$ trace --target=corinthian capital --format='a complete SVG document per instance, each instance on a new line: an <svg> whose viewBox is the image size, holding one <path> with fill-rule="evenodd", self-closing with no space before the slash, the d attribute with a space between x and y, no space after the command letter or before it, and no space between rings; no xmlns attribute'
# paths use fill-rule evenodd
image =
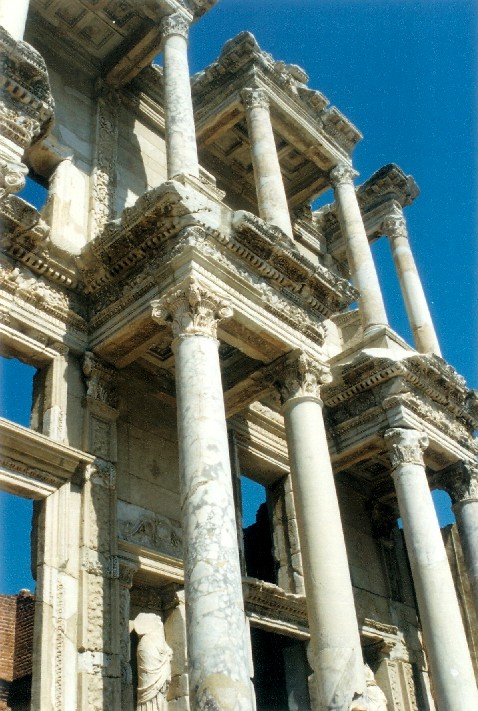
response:
<svg viewBox="0 0 478 711"><path fill-rule="evenodd" d="M406 222L401 208L394 207L392 211L384 220L382 225L383 233L392 238L399 237L408 237Z"/></svg>
<svg viewBox="0 0 478 711"><path fill-rule="evenodd" d="M450 495L453 505L463 502L473 500L478 500L478 463L472 462L459 461L436 474L435 481L437 486L444 489Z"/></svg>
<svg viewBox="0 0 478 711"><path fill-rule="evenodd" d="M310 397L320 400L320 389L322 385L331 381L330 371L328 367L318 362L312 360L302 352L294 352L282 363L274 368L271 374L275 384L280 393L283 404L294 398Z"/></svg>
<svg viewBox="0 0 478 711"><path fill-rule="evenodd" d="M352 166L345 164L338 164L331 170L329 174L329 178L331 183L334 188L339 185L346 184L353 184L354 178L358 176L358 172L353 169Z"/></svg>
<svg viewBox="0 0 478 711"><path fill-rule="evenodd" d="M178 35L187 40L188 38L190 24L185 16L178 12L164 17L161 21L161 31L163 39L172 35Z"/></svg>
<svg viewBox="0 0 478 711"><path fill-rule="evenodd" d="M429 441L427 436L422 432L410 429L395 428L391 428L384 434L384 439L388 449L392 466L392 470L403 464L414 464L424 466L423 451L428 447Z"/></svg>
<svg viewBox="0 0 478 711"><path fill-rule="evenodd" d="M269 105L269 100L265 91L261 89L244 88L241 92L241 98L246 110L250 110L254 108L263 108L268 109Z"/></svg>
<svg viewBox="0 0 478 711"><path fill-rule="evenodd" d="M172 328L174 338L192 335L203 335L216 338L217 334L217 325L220 320L231 317L233 312L229 302L214 292L206 285L202 283L194 277L189 277L180 287L151 303L153 319L161 324L170 323Z"/></svg>

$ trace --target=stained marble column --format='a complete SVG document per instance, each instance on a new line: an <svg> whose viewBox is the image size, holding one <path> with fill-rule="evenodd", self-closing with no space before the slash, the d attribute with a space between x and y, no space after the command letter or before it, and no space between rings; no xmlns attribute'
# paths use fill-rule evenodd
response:
<svg viewBox="0 0 478 711"><path fill-rule="evenodd" d="M29 5L29 0L0 0L0 25L17 41L22 41L24 33Z"/></svg>
<svg viewBox="0 0 478 711"><path fill-rule="evenodd" d="M187 174L199 177L199 168L190 82L187 49L189 26L190 22L184 13L176 13L162 18L161 27L163 44L164 72L164 100L166 131L166 143L168 174L168 179L180 174Z"/></svg>
<svg viewBox="0 0 478 711"><path fill-rule="evenodd" d="M367 708L364 699L366 684L363 660L343 530L325 431L319 387L329 379L328 370L319 364L312 363L305 355L293 353L276 377L283 403L283 410L302 558L310 634L309 658L314 672L321 711L357 711Z"/></svg>
<svg viewBox="0 0 478 711"><path fill-rule="evenodd" d="M354 187L353 180L358 174L349 165L339 164L330 172L330 180L334 188L338 219L346 244L347 257L353 283L359 293L359 309L364 333L369 332L378 326L387 324L388 322L378 277L376 270Z"/></svg>
<svg viewBox="0 0 478 711"><path fill-rule="evenodd" d="M464 629L451 573L424 466L423 452L428 445L428 438L423 433L413 430L394 428L386 432L385 441L390 453L392 472L416 594L424 639L438 711L461 711L465 709L478 708L478 693Z"/></svg>
<svg viewBox="0 0 478 711"><path fill-rule="evenodd" d="M269 101L265 90L248 88L240 92L245 111L251 150L259 213L262 219L281 228L286 234L292 237L292 228L286 195L273 132L269 108Z"/></svg>
<svg viewBox="0 0 478 711"><path fill-rule="evenodd" d="M417 350L421 353L434 353L441 357L440 348L423 288L410 245L405 219L401 207L395 206L391 214L386 217L383 223L383 230L388 237L407 313Z"/></svg>
<svg viewBox="0 0 478 711"><path fill-rule="evenodd" d="M478 615L478 465L473 462L460 462L447 468L442 474L441 483L452 499L452 508L456 518L456 522L475 607Z"/></svg>
<svg viewBox="0 0 478 711"><path fill-rule="evenodd" d="M152 304L154 319L161 324L171 322L174 337L172 346L175 356L180 476L184 549L186 618L188 650L188 666L191 708L195 710L204 709L248 711L252 709L240 568L226 424L216 332L218 320L232 316L232 310L227 302L197 279L190 277L178 287Z"/></svg>

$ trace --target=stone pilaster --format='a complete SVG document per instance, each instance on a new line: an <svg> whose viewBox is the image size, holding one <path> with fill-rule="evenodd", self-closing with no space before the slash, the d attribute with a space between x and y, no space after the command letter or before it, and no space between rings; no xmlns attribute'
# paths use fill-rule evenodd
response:
<svg viewBox="0 0 478 711"><path fill-rule="evenodd" d="M163 44L164 70L164 101L166 128L166 143L168 174L168 178L173 178L181 173L199 177L199 168L191 92L187 50L189 26L192 18L188 19L186 13L178 13L164 17L161 24Z"/></svg>
<svg viewBox="0 0 478 711"><path fill-rule="evenodd" d="M478 465L473 462L458 462L442 472L440 476L440 483L450 495L452 502L462 549L472 592L475 608L478 615Z"/></svg>
<svg viewBox="0 0 478 711"><path fill-rule="evenodd" d="M24 23L27 9L23 0L13 8L11 2L7 12L4 0L0 6L0 19L4 20L7 14L11 21L7 21L6 28L0 26L0 53L9 59L4 65L4 72L0 102L0 200L5 198L10 194L20 191L25 185L25 179L28 169L23 161L24 153L34 141L44 137L51 126L54 105L50 89L46 66L42 57L33 47L22 41ZM13 37L9 32L9 27L14 33Z"/></svg>
<svg viewBox="0 0 478 711"><path fill-rule="evenodd" d="M130 613L130 591L133 584L133 580L137 567L132 561L119 558L119 610L120 632L120 661L121 683L121 711L133 711L134 707L131 659L130 631L129 627Z"/></svg>
<svg viewBox="0 0 478 711"><path fill-rule="evenodd" d="M281 228L290 238L293 234L287 200L273 132L269 108L269 102L266 92L261 89L244 89L241 93L242 102L244 106L250 142L259 213L262 219Z"/></svg>
<svg viewBox="0 0 478 711"><path fill-rule="evenodd" d="M383 231L388 237L409 321L417 350L421 353L434 353L441 357L441 352L424 291L411 249L405 220L402 208L395 204L393 209L383 222Z"/></svg>
<svg viewBox="0 0 478 711"><path fill-rule="evenodd" d="M233 314L229 304L205 284L190 276L182 285L152 304L154 319L160 323L171 322L174 338L172 347L175 354L178 422L178 441L182 506L189 679L191 708L195 711L208 709L246 711L252 710L240 568L226 424L216 332L218 321Z"/></svg>
<svg viewBox="0 0 478 711"><path fill-rule="evenodd" d="M425 643L437 705L438 711L457 711L478 706L478 694L468 647L452 578L424 467L423 452L428 445L428 438L423 433L413 430L394 428L385 432L385 439L390 455L393 476L418 605Z"/></svg>
<svg viewBox="0 0 478 711"><path fill-rule="evenodd" d="M42 433L59 442L64 442L67 440L66 425L67 393L68 361L68 348L61 343L57 343L52 347L58 354L47 369L45 376L43 395L43 414Z"/></svg>
<svg viewBox="0 0 478 711"><path fill-rule="evenodd" d="M359 309L364 333L369 332L377 326L384 325L388 323L379 282L353 183L353 179L358 175L349 165L339 164L330 172L330 181L334 188L338 219L345 240L347 256L352 281L359 293Z"/></svg>
<svg viewBox="0 0 478 711"><path fill-rule="evenodd" d="M78 711L87 711L101 705L111 708L121 708L120 604L116 509L116 421L118 417L115 370L88 351L84 356L83 367L87 388L85 400L85 438L84 449L96 456L94 463L86 468L81 494L82 504L82 514L80 526L80 581L78 659L79 682L78 687Z"/></svg>
<svg viewBox="0 0 478 711"><path fill-rule="evenodd" d="M283 400L283 409L303 567L310 633L309 659L313 668L321 711L347 711L365 709L365 675L354 601L342 526L333 473L328 450L320 396L320 385L330 380L328 370L320 364L311 362L304 354L292 354L275 377Z"/></svg>

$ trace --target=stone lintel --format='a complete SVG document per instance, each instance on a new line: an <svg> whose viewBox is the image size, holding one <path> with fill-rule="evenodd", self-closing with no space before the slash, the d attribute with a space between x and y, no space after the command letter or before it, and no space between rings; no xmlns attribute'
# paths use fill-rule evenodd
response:
<svg viewBox="0 0 478 711"><path fill-rule="evenodd" d="M42 498L72 479L77 472L88 464L93 464L95 457L52 440L50 438L0 417L0 474L1 488L10 493L35 498Z"/></svg>

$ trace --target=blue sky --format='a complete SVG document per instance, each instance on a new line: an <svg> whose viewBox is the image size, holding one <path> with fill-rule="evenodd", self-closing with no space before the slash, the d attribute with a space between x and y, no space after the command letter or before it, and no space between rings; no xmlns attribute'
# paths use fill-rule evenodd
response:
<svg viewBox="0 0 478 711"><path fill-rule="evenodd" d="M224 43L242 30L252 31L262 48L278 59L301 65L310 76L309 86L321 90L365 135L354 152L354 165L360 173L357 183L363 182L382 165L394 162L416 179L422 193L406 213L411 242L445 358L465 376L471 388L478 387L477 346L476 238L477 150L477 98L476 87L478 7L476 0L234 0L220 0L216 7L192 28L190 43L191 74L198 71L218 57ZM0 542L6 545L6 527L15 535L15 549L4 549L4 570L0 578L0 590L13 593L21 587L33 585L26 574L19 577L16 570L29 567L19 560L28 547L19 540L19 532L30 533L22 500L4 504ZM387 243L383 239L373 247L391 325L411 342L406 316ZM24 409L29 396L22 396L10 377L3 391L10 391L10 403ZM448 521L442 502L443 523ZM3 415L19 418L4 409Z"/></svg>

